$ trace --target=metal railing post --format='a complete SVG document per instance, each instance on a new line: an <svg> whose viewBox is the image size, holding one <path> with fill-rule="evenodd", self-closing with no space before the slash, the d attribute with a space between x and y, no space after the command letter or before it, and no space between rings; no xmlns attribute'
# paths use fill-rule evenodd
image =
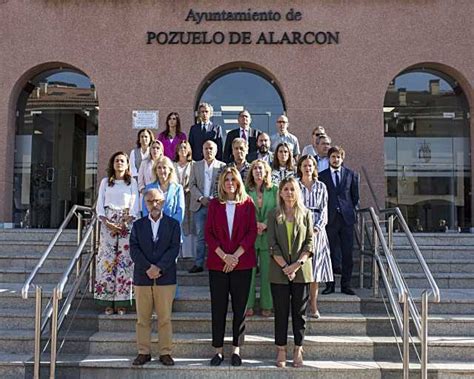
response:
<svg viewBox="0 0 474 379"><path fill-rule="evenodd" d="M393 231L394 221L394 217L392 214L388 219L388 246L391 252L393 252Z"/></svg>
<svg viewBox="0 0 474 379"><path fill-rule="evenodd" d="M363 214L360 214L360 219L359 217L360 223L360 252L359 272L359 276L360 288L363 288L364 284L364 264L365 256L364 258L365 250L365 233L364 235L365 227L365 218Z"/></svg>
<svg viewBox="0 0 474 379"><path fill-rule="evenodd" d="M79 246L81 242L82 238L83 222L83 216L81 213L77 212L76 217L77 215L77 245ZM78 259L77 263L76 264L76 277L78 277L81 270L81 259Z"/></svg>
<svg viewBox="0 0 474 379"><path fill-rule="evenodd" d="M408 294L405 292L404 296L403 311L403 379L409 379L409 363L410 359L409 354L409 314L408 297L407 299Z"/></svg>
<svg viewBox="0 0 474 379"><path fill-rule="evenodd" d="M53 290L53 296L51 322L51 343L50 366L50 379L55 379L55 373L57 354L57 347L58 325L59 301L58 290L57 286Z"/></svg>
<svg viewBox="0 0 474 379"><path fill-rule="evenodd" d="M379 242L377 233L375 223L378 222L378 218L374 220L373 231L373 243L374 249L373 270L373 296L378 298L379 294L379 268L377 262L375 258L378 254Z"/></svg>
<svg viewBox="0 0 474 379"><path fill-rule="evenodd" d="M42 304L42 289L40 286L36 286L35 295L36 293L35 312L35 330L34 353L34 378L39 379L40 377L41 341L41 326Z"/></svg>
<svg viewBox="0 0 474 379"><path fill-rule="evenodd" d="M428 379L427 373L428 355L428 300L429 296L427 291L424 291L422 295L422 318L421 323L422 327L421 350L421 379Z"/></svg>

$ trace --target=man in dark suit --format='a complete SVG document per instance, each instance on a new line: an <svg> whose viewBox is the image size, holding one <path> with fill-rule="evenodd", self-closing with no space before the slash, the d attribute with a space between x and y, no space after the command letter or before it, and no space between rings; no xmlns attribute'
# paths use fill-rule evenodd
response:
<svg viewBox="0 0 474 379"><path fill-rule="evenodd" d="M273 154L270 150L271 141L269 136L267 133L261 132L257 139L257 151L247 155L247 161L250 163L258 159L264 160L266 162L271 166L273 161Z"/></svg>
<svg viewBox="0 0 474 379"><path fill-rule="evenodd" d="M328 152L330 167L319 174L319 179L326 185L328 193L328 223L326 227L330 245L331 255L331 259L334 273L341 273L341 292L346 294L353 295L355 294L351 287L351 281L353 266L353 257L352 259L354 225L356 222L356 209L359 203L359 178L358 174L342 165L345 157L345 151L340 146L335 146L330 148ZM328 282L325 289L322 293L327 294L335 292L335 282Z"/></svg>
<svg viewBox="0 0 474 379"><path fill-rule="evenodd" d="M239 128L230 131L227 135L224 149L223 158L223 162L230 163L232 160L232 143L235 138L242 138L246 140L249 148L248 152L249 154L253 153L257 151L257 139L261 132L258 130L250 128L251 120L251 116L248 110L244 110L239 113L238 120Z"/></svg>
<svg viewBox="0 0 474 379"><path fill-rule="evenodd" d="M179 222L161 212L165 200L163 192L159 189L151 189L145 193L145 202L149 215L138 220L134 223L130 238L130 254L134 264L134 285L137 314L136 332L137 336L138 355L133 362L133 366L140 366L151 360L151 346L152 312L154 306L158 321L159 345L159 359L162 364L168 366L174 365L174 361L171 356L172 344L172 334L171 313L176 290L176 260L179 253L181 236Z"/></svg>
<svg viewBox="0 0 474 379"><path fill-rule="evenodd" d="M217 152L216 157L218 160L222 160L223 139L221 126L210 121L213 114L213 107L207 103L201 103L198 108L200 122L191 127L188 140L192 149L192 159L195 161L199 161L203 159L203 153L202 148L205 142L209 140L217 144Z"/></svg>

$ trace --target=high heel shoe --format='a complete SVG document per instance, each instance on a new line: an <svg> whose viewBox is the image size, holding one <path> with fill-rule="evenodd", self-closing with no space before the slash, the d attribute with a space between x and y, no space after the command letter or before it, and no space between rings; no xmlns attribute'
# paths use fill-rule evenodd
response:
<svg viewBox="0 0 474 379"><path fill-rule="evenodd" d="M303 350L302 346L295 346L294 350L293 361L293 367L297 367L296 368L304 366L303 365Z"/></svg>
<svg viewBox="0 0 474 379"><path fill-rule="evenodd" d="M286 366L286 346L277 346L277 351L276 366L280 368L285 368Z"/></svg>

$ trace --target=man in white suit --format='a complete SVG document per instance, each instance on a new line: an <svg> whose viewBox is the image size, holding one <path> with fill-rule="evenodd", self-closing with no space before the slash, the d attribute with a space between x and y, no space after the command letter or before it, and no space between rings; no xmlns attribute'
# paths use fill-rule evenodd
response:
<svg viewBox="0 0 474 379"><path fill-rule="evenodd" d="M190 178L190 209L193 214L197 237L196 250L196 258L194 266L189 271L189 273L197 273L203 271L206 249L204 235L205 224L207 219L208 204L216 190L217 177L220 170L226 164L216 159L217 145L214 141L208 140L203 144L203 153L204 159L195 163L191 171Z"/></svg>

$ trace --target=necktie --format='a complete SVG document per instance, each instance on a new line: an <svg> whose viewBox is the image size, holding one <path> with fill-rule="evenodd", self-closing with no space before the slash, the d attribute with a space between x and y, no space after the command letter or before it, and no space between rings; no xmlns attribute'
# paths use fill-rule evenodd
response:
<svg viewBox="0 0 474 379"><path fill-rule="evenodd" d="M245 129L242 129L242 137L240 137L246 140L247 139L245 131Z"/></svg>
<svg viewBox="0 0 474 379"><path fill-rule="evenodd" d="M206 124L202 123L202 131L205 132L207 131L207 127Z"/></svg>
<svg viewBox="0 0 474 379"><path fill-rule="evenodd" d="M338 188L340 183L339 176L339 171L336 170L334 173L335 174L335 178L336 188Z"/></svg>

